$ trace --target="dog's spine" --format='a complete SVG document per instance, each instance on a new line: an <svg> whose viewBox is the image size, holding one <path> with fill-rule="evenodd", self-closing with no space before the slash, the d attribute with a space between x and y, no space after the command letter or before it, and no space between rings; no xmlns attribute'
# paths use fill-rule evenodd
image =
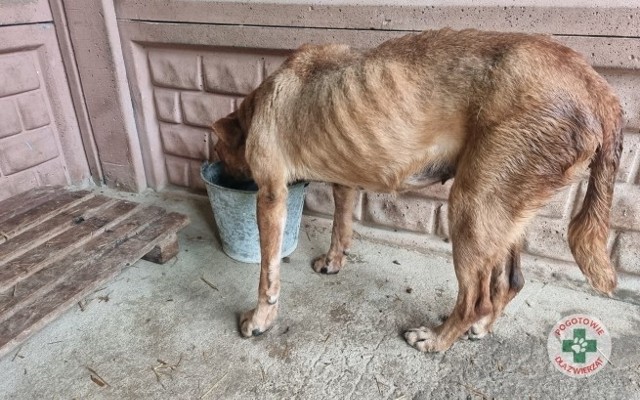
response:
<svg viewBox="0 0 640 400"><path fill-rule="evenodd" d="M611 295L617 283L616 274L608 253L607 246L611 210L615 180L622 150L622 112L617 99L612 98L606 106L601 106L599 112L602 123L603 139L591 162L591 171L588 186L582 208L569 224L568 241L573 255L581 270L593 288L600 293Z"/></svg>

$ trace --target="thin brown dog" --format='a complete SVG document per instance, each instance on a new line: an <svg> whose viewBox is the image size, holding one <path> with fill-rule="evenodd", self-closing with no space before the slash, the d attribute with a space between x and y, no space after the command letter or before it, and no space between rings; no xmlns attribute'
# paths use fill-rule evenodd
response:
<svg viewBox="0 0 640 400"><path fill-rule="evenodd" d="M259 335L269 329L276 319L280 289L279 268L288 183L299 180L331 182L336 205L330 250L312 263L315 272L337 273L344 265L351 244L353 203L357 189L385 192L399 192L441 182L455 176L449 199L449 222L455 268L459 289L455 309L439 327L410 329L405 335L408 343L422 351L444 351L467 332L470 337L484 337L506 305L524 285L519 258L524 228L555 192L575 181L590 166L591 174L582 209L569 224L569 244L575 259L591 285L600 293L612 293L617 279L606 249L614 181L622 147L622 113L620 103L608 84L579 54L545 36L446 29L406 35L366 51L355 51L344 45L303 45L242 102L238 110L213 124L218 140L215 148L228 173L239 179L254 179L258 186L257 212L262 260L257 308L243 314L240 323L243 336Z"/></svg>

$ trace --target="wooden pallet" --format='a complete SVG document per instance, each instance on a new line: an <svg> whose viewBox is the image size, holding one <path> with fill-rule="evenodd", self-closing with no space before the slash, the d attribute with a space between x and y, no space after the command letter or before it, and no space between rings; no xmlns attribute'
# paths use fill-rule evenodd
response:
<svg viewBox="0 0 640 400"><path fill-rule="evenodd" d="M162 264L178 253L177 233L190 222L183 214L167 212L159 207L145 206L129 201L113 199L86 191L69 191L59 187L46 187L27 192L0 202L0 358L86 296L116 276L121 270L142 258Z"/></svg>

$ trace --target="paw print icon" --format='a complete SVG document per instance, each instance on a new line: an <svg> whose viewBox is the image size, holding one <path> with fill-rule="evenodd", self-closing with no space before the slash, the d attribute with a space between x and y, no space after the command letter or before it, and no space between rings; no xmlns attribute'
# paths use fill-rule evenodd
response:
<svg viewBox="0 0 640 400"><path fill-rule="evenodd" d="M597 352L597 340L589 339L586 336L586 329L574 329L573 339L563 340L562 346L564 352L573 352L573 362L578 363L585 363L587 353Z"/></svg>
<svg viewBox="0 0 640 400"><path fill-rule="evenodd" d="M571 347L571 349L575 354L584 353L587 351L588 344L586 340L584 338L580 338L576 337L575 339L574 337L573 343Z"/></svg>

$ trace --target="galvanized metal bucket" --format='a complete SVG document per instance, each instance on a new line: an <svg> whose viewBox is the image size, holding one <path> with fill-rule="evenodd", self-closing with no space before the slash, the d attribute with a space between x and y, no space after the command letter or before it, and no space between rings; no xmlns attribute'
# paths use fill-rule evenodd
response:
<svg viewBox="0 0 640 400"><path fill-rule="evenodd" d="M253 183L238 185L229 185L222 175L222 163L216 163L204 163L201 168L201 177L205 183L208 195L213 211L215 222L218 228L223 250L228 256L235 260L246 263L259 263L261 258L260 254L259 235L256 217L257 186ZM305 188L309 183L301 182L288 186L287 216L282 245L282 257L290 255L297 247L304 200Z"/></svg>

